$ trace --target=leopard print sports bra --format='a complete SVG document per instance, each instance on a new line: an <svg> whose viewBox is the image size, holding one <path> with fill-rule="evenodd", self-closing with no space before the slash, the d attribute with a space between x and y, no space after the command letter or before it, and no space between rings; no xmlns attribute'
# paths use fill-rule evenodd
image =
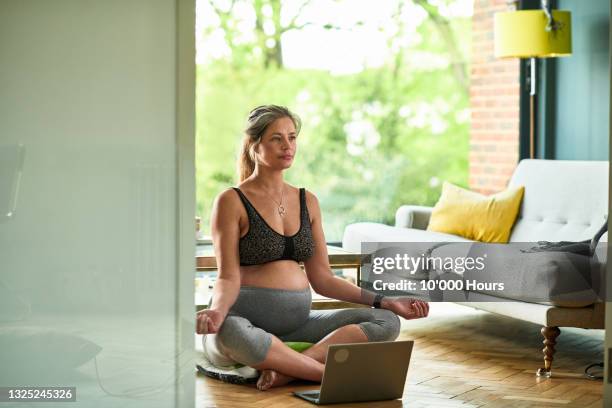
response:
<svg viewBox="0 0 612 408"><path fill-rule="evenodd" d="M300 199L300 228L294 235L290 236L283 235L273 230L246 197L239 188L234 188L245 207L249 222L248 232L239 240L239 253L241 266L257 265L279 260L293 260L297 262L301 262L311 257L314 251L314 244L307 206L304 187L299 189Z"/></svg>

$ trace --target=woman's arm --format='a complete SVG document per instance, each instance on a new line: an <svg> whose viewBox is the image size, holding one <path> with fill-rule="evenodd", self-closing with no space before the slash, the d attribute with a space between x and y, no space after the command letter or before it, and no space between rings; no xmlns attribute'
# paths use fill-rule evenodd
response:
<svg viewBox="0 0 612 408"><path fill-rule="evenodd" d="M213 290L213 299L210 308L198 313L197 333L213 333L217 331L223 322L229 310L236 300L240 289L239 252L238 246L240 234L239 221L240 213L239 202L234 191L228 190L218 196L213 206L211 221L211 230L218 270L218 277Z"/></svg>
<svg viewBox="0 0 612 408"><path fill-rule="evenodd" d="M366 304L371 305L375 294L367 293L362 293L362 289L351 283L341 278L337 277L332 273L329 263L325 237L322 226L322 220L320 207L317 199L312 193L306 192L306 199L309 213L311 217L311 226L315 248L313 256L304 262L305 270L311 285L314 291L326 297L332 298L353 303Z"/></svg>
<svg viewBox="0 0 612 408"><path fill-rule="evenodd" d="M362 289L355 285L333 274L330 268L325 238L322 226L322 218L319 204L317 198L307 191L307 202L308 210L311 216L311 225L315 246L313 256L304 262L306 272L311 285L314 291L323 296L343 301L360 304L372 305L376 294L370 291ZM402 317L409 319L427 316L429 308L427 303L407 298L384 298L381 303L381 307L395 312Z"/></svg>

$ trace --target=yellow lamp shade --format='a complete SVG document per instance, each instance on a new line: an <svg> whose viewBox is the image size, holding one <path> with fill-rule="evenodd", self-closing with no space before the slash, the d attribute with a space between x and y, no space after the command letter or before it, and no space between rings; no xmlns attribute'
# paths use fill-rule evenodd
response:
<svg viewBox="0 0 612 408"><path fill-rule="evenodd" d="M553 18L558 25L558 29L546 31L548 20L543 10L522 10L496 13L494 19L495 46L494 48L495 56L499 58L510 57L526 58L537 57L555 57L572 55L571 35L571 13L568 11L552 10Z"/></svg>

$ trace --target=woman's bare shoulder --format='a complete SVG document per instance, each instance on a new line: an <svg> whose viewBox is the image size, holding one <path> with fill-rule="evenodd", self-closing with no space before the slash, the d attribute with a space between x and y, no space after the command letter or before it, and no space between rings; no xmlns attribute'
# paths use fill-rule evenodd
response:
<svg viewBox="0 0 612 408"><path fill-rule="evenodd" d="M218 210L222 210L224 212L235 212L241 208L241 203L240 198L236 191L232 188L228 188L217 195L214 205Z"/></svg>
<svg viewBox="0 0 612 408"><path fill-rule="evenodd" d="M215 201L231 202L239 198L237 192L231 187L229 187L221 192L216 196Z"/></svg>
<svg viewBox="0 0 612 408"><path fill-rule="evenodd" d="M305 192L307 204L311 204L319 206L318 205L318 199L315 194L307 189L305 189Z"/></svg>
<svg viewBox="0 0 612 408"><path fill-rule="evenodd" d="M320 209L319 202L315 194L310 191L306 189L305 193L306 199L306 205L308 210L310 214L311 219L313 218L317 218L320 213Z"/></svg>

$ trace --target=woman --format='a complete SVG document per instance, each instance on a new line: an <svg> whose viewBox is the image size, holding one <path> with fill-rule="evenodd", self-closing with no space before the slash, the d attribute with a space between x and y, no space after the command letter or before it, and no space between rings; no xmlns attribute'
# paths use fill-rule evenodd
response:
<svg viewBox="0 0 612 408"><path fill-rule="evenodd" d="M296 153L301 120L285 107L268 105L255 108L250 114L239 161L239 187L226 190L217 197L212 214L211 227L219 274L209 309L197 313L197 333L207 334L204 343L205 349L214 364L225 365L237 362L253 367L261 372L256 386L261 390L283 385L296 378L321 382L327 348L329 344L393 340L399 335L400 323L397 315L410 319L424 317L428 314L428 303L407 299L387 298L364 291L352 283L334 276L330 270L319 204L314 194L284 183L283 172L291 167ZM377 306L372 308L311 311L311 287L320 295L344 301ZM317 343L301 354L284 345L283 341L297 341ZM299 262L303 262L305 271L300 268Z"/></svg>

